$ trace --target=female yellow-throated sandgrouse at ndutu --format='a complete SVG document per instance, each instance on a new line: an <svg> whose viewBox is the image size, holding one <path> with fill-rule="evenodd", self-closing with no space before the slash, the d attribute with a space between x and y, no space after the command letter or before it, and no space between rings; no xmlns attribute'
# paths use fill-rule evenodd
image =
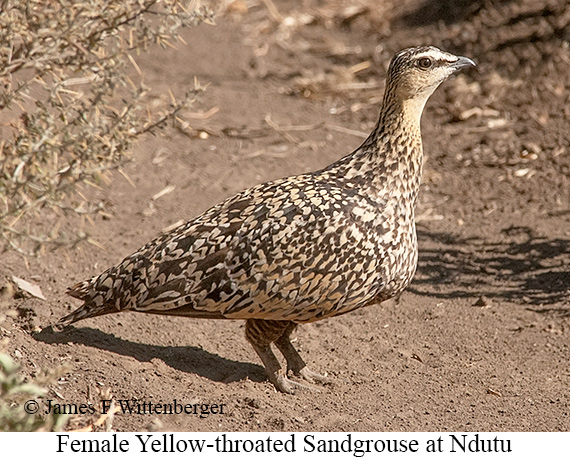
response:
<svg viewBox="0 0 570 457"><path fill-rule="evenodd" d="M290 393L300 384L286 377L289 370L308 381L317 381L323 378L309 370L290 341L290 334L297 325L345 313L397 296L408 286L417 267L417 250L414 211L420 184L422 161L420 118L427 99L446 78L461 68L475 65L470 59L456 56L433 47L417 47L404 50L395 55L389 66L383 103L375 129L358 149L322 170L265 183L240 192L166 234L160 236L100 275L73 286L67 293L85 302L53 327L58 329L82 319L126 310L200 318L246 319L246 337L263 361L269 379L279 390ZM287 362L287 372L283 371L271 348L271 342L281 351Z"/></svg>

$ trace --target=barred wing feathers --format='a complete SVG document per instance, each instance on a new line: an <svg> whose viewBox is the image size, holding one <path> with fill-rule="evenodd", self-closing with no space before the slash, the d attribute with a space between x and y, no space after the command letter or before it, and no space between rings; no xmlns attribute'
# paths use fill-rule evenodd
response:
<svg viewBox="0 0 570 457"><path fill-rule="evenodd" d="M68 291L70 295L85 301L85 305L61 321L60 327L87 317L125 310L153 313L213 318L251 318L307 322L350 311L366 304L383 289L383 281L379 281L377 272L383 257L378 239L380 234L369 225L379 223L361 215L368 213L381 214L372 204L350 187L340 187L313 174L307 174L260 185L245 191L213 207L198 217L150 242L119 264L96 277L76 285Z"/></svg>

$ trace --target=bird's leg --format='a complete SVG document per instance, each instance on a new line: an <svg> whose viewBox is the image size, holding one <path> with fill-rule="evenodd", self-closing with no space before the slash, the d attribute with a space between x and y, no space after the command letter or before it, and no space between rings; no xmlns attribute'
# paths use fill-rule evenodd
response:
<svg viewBox="0 0 570 457"><path fill-rule="evenodd" d="M287 372L291 371L296 375L310 382L319 382L323 383L330 382L330 380L324 376L316 373L309 369L291 342L290 335L297 326L297 324L290 322L283 333L275 342L276 346L286 359L287 363Z"/></svg>
<svg viewBox="0 0 570 457"><path fill-rule="evenodd" d="M287 321L277 321L254 319L248 319L246 322L246 338L253 347L261 359L265 367L268 378L276 387L279 390L286 393L293 394L295 387L307 387L302 384L288 379L270 346L271 342L276 342L291 323ZM304 364L297 353L297 356L303 365Z"/></svg>

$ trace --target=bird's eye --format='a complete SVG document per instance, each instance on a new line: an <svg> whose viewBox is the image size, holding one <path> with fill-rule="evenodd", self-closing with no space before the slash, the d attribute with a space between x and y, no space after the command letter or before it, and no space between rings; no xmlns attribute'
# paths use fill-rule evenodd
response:
<svg viewBox="0 0 570 457"><path fill-rule="evenodd" d="M432 61L430 58L426 57L422 58L421 57L418 61L418 66L423 69L427 69L431 67L432 65Z"/></svg>

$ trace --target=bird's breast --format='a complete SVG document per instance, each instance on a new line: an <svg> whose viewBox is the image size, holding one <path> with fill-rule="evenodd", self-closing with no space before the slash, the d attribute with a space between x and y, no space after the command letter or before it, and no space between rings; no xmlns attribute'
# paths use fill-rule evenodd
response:
<svg viewBox="0 0 570 457"><path fill-rule="evenodd" d="M370 233L374 233L374 255L378 260L376 268L377 282L379 283L378 294L386 299L398 294L409 285L416 270L418 254L413 202L408 199L393 197L382 203L382 211L376 212L377 216L374 220L375 226ZM363 214L362 219L370 218L370 214Z"/></svg>

